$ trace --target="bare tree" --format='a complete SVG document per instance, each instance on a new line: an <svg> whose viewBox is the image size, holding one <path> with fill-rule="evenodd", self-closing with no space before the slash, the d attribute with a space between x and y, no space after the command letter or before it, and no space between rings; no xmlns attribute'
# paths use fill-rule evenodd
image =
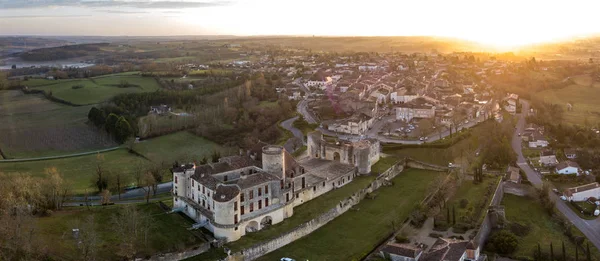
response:
<svg viewBox="0 0 600 261"><path fill-rule="evenodd" d="M97 249L100 244L100 241L98 233L96 229L96 223L93 215L91 215L86 218L85 222L81 224L79 232L78 244L80 251L81 256L81 260L85 260L92 261L96 259Z"/></svg>
<svg viewBox="0 0 600 261"><path fill-rule="evenodd" d="M143 183L142 188L145 192L145 198L147 203L149 203L149 200L152 194L153 189L156 183L156 181L154 177L151 172L146 172L143 178Z"/></svg>
<svg viewBox="0 0 600 261"><path fill-rule="evenodd" d="M109 190L105 189L101 192L101 205L107 205L111 203L111 194Z"/></svg>
<svg viewBox="0 0 600 261"><path fill-rule="evenodd" d="M112 218L113 227L118 239L120 240L119 245L119 255L128 259L132 259L136 255L137 251L143 247L147 246L151 230L152 218L148 215L139 210L135 205L128 205L127 206L119 210Z"/></svg>

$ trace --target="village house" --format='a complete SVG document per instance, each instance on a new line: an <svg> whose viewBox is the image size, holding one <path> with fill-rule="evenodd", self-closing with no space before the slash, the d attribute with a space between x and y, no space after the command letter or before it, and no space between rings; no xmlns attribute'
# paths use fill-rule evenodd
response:
<svg viewBox="0 0 600 261"><path fill-rule="evenodd" d="M542 148L546 147L550 144L549 143L542 133L538 131L533 131L527 136L528 144L529 148Z"/></svg>
<svg viewBox="0 0 600 261"><path fill-rule="evenodd" d="M575 162L570 160L566 160L566 161L561 162L556 165L556 173L559 174L568 175L573 174L578 175L581 173L581 169L579 165Z"/></svg>
<svg viewBox="0 0 600 261"><path fill-rule="evenodd" d="M357 113L348 118L344 119L330 121L325 123L327 125L327 129L339 133L343 133L359 135L363 134L373 126L374 118L367 115L363 113Z"/></svg>
<svg viewBox="0 0 600 261"><path fill-rule="evenodd" d="M504 108L506 111L512 114L516 113L518 98L519 98L517 94L507 94L507 96L504 100L505 103Z"/></svg>
<svg viewBox="0 0 600 261"><path fill-rule="evenodd" d="M539 163L544 166L554 166L559 163L555 155L554 151L550 150L545 150L540 152Z"/></svg>
<svg viewBox="0 0 600 261"><path fill-rule="evenodd" d="M568 201L573 201L577 202L586 201L590 198L594 198L599 199L600 197L600 184L596 182L592 183L567 189L564 191L563 196L565 196Z"/></svg>
<svg viewBox="0 0 600 261"><path fill-rule="evenodd" d="M403 88L398 89L390 94L390 101L395 104L402 103L406 103L416 99L419 97L416 93L412 92L408 92L406 88L402 87Z"/></svg>
<svg viewBox="0 0 600 261"><path fill-rule="evenodd" d="M575 149L564 149L564 153L566 158L572 160L577 158L577 150Z"/></svg>
<svg viewBox="0 0 600 261"><path fill-rule="evenodd" d="M522 181L521 180L520 169L517 167L509 166L507 170L508 181L518 184Z"/></svg>
<svg viewBox="0 0 600 261"><path fill-rule="evenodd" d="M411 102L398 105L395 107L396 113L396 120L410 121L414 118L435 118L435 111L436 107L428 102L424 98L420 98L412 101Z"/></svg>
<svg viewBox="0 0 600 261"><path fill-rule="evenodd" d="M163 104L159 106L151 106L149 113L150 114L164 115L167 114L171 112L171 108L168 106L164 104Z"/></svg>
<svg viewBox="0 0 600 261"><path fill-rule="evenodd" d="M409 244L387 243L379 252L382 258L386 260L397 261L418 261L422 255L423 251L422 247Z"/></svg>

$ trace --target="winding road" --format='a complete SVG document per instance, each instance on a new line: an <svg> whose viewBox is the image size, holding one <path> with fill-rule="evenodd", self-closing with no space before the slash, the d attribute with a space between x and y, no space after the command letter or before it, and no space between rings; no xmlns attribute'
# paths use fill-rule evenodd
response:
<svg viewBox="0 0 600 261"><path fill-rule="evenodd" d="M555 203L556 208L575 226L589 239L596 248L600 249L600 219L588 220L582 219L575 213L572 210L565 201L559 199L559 197L554 193L550 191L550 197ZM540 174L532 169L527 163L527 161L523 155L522 150L521 137L517 134L523 132L526 123L525 120L525 114L529 112L529 104L527 101L521 100L522 108L522 113L517 115L519 117L513 138L512 143L513 150L518 154L517 164L526 174L529 181L536 187L541 188L543 183Z"/></svg>

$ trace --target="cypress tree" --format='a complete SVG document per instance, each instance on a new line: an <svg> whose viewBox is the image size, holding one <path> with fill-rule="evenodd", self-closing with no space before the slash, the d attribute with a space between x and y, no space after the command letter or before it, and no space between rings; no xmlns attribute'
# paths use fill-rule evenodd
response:
<svg viewBox="0 0 600 261"><path fill-rule="evenodd" d="M566 254L564 241L562 241L562 260L565 261L566 261Z"/></svg>
<svg viewBox="0 0 600 261"><path fill-rule="evenodd" d="M452 222L453 226L456 222L455 213L455 207L453 204L452 209L453 224Z"/></svg>
<svg viewBox="0 0 600 261"><path fill-rule="evenodd" d="M548 260L553 261L554 261L553 250L553 246L551 241L550 246L550 259Z"/></svg>
<svg viewBox="0 0 600 261"><path fill-rule="evenodd" d="M576 243L575 254L575 261L578 261L578 249L579 245L577 244Z"/></svg>
<svg viewBox="0 0 600 261"><path fill-rule="evenodd" d="M542 260L541 253L541 248L540 243L538 243L537 248L537 260Z"/></svg>
<svg viewBox="0 0 600 261"><path fill-rule="evenodd" d="M587 261L591 261L591 255L589 247L589 241L587 244Z"/></svg>
<svg viewBox="0 0 600 261"><path fill-rule="evenodd" d="M448 225L452 224L451 223L450 216L450 211L449 207L446 207L447 211L447 215L446 220Z"/></svg>

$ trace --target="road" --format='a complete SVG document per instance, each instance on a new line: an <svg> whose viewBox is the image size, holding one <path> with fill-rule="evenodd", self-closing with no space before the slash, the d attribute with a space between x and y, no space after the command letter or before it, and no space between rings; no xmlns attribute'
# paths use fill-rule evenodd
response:
<svg viewBox="0 0 600 261"><path fill-rule="evenodd" d="M135 189L129 190L121 194L121 201L125 201L127 200L143 198L145 195L145 190L142 188ZM172 182L168 182L164 183L158 184L157 192L156 195L170 192L172 188ZM80 202L85 203L85 197L72 197L67 201L78 203ZM88 199L89 202L99 202L101 198L100 196L89 196ZM111 201L115 202L120 200L119 199L118 195L111 195Z"/></svg>
<svg viewBox="0 0 600 261"><path fill-rule="evenodd" d="M582 219L575 213L572 210L565 201L559 199L555 193L550 192L550 197L555 203L556 208L576 227L585 234L585 235L596 248L600 249L600 219L588 220ZM535 171L528 165L526 160L522 153L521 139L518 135L518 133L522 133L525 127L525 114L529 112L529 104L527 101L521 100L523 113L517 115L519 117L513 138L512 143L513 150L518 154L517 164L525 173L529 181L536 187L541 188L543 183L543 182L539 173Z"/></svg>

